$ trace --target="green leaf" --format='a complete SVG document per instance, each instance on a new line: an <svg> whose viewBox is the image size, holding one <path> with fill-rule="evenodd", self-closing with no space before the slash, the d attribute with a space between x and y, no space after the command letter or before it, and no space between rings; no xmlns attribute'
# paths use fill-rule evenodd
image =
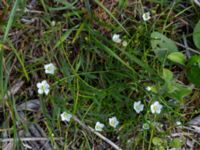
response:
<svg viewBox="0 0 200 150"><path fill-rule="evenodd" d="M183 141L180 139L176 138L174 139L170 142L170 146L174 148L179 148L183 145Z"/></svg>
<svg viewBox="0 0 200 150"><path fill-rule="evenodd" d="M162 139L157 137L154 137L152 141L152 143L156 146L161 146L162 144Z"/></svg>
<svg viewBox="0 0 200 150"><path fill-rule="evenodd" d="M193 34L193 40L196 47L200 49L200 20L199 20L194 29Z"/></svg>
<svg viewBox="0 0 200 150"><path fill-rule="evenodd" d="M151 35L151 45L153 50L156 55L157 55L158 59L162 61L166 56L173 52L177 52L178 50L177 46L176 46L175 42L168 38L164 35L158 32L153 32Z"/></svg>
<svg viewBox="0 0 200 150"><path fill-rule="evenodd" d="M167 82L171 81L173 78L173 73L169 70L165 68L163 70L163 74L162 78Z"/></svg>
<svg viewBox="0 0 200 150"><path fill-rule="evenodd" d="M198 86L200 86L200 79L199 81L200 73L200 56L198 55L194 55L196 56L192 56L188 62L187 66L186 67L186 74L189 81L194 84Z"/></svg>
<svg viewBox="0 0 200 150"><path fill-rule="evenodd" d="M181 100L186 96L187 96L192 92L192 88L191 87L187 87L181 84L177 83L172 83L172 88L174 89L170 92L168 92L168 96L172 98L177 100Z"/></svg>
<svg viewBox="0 0 200 150"><path fill-rule="evenodd" d="M186 59L185 55L183 53L179 52L171 52L173 53L169 54L167 58L173 62L178 63L182 65L185 65Z"/></svg>

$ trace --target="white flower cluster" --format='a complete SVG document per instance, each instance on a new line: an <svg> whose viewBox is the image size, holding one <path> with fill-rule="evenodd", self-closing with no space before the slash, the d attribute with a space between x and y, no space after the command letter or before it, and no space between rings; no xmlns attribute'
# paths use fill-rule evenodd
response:
<svg viewBox="0 0 200 150"><path fill-rule="evenodd" d="M160 114L163 106L157 101L155 101L152 105L151 103L150 110L151 108L151 113L154 114ZM134 102L133 107L137 114L138 112L138 114L143 111L144 107L144 105L140 102L142 101L136 101L138 102Z"/></svg>
<svg viewBox="0 0 200 150"><path fill-rule="evenodd" d="M65 112L64 112L59 116L61 116L61 120L65 122L70 122L71 118L72 118L72 114ZM117 116L112 116L114 117L109 118L109 125L114 128L116 128L118 126L119 122L117 118L115 117ZM98 121L97 120L95 127L95 131L100 132L104 130L102 129L106 126L104 124Z"/></svg>
<svg viewBox="0 0 200 150"><path fill-rule="evenodd" d="M38 89L38 94L43 94L48 95L48 94L50 91L50 86L46 80L44 80L42 81L37 83L37 85L36 85ZM44 65L45 73L48 74L52 74L52 76L55 72L56 68L54 64L53 63L49 63L49 64Z"/></svg>
<svg viewBox="0 0 200 150"><path fill-rule="evenodd" d="M114 117L109 118L109 125L114 128L116 128L118 126L119 122L116 116L112 116ZM106 126L104 124L98 121L97 123L96 121L95 130L99 132L103 131L103 128Z"/></svg>

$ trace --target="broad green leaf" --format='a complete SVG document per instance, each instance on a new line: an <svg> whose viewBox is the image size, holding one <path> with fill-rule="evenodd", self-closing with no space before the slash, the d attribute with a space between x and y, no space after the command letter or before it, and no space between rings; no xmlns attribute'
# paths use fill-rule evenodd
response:
<svg viewBox="0 0 200 150"><path fill-rule="evenodd" d="M163 74L162 78L167 82L171 81L173 78L173 73L169 70L165 68L163 70Z"/></svg>
<svg viewBox="0 0 200 150"><path fill-rule="evenodd" d="M199 20L194 29L193 34L193 40L196 47L200 49L200 20Z"/></svg>
<svg viewBox="0 0 200 150"><path fill-rule="evenodd" d="M161 146L162 144L162 139L157 137L154 137L152 141L152 143L156 146Z"/></svg>
<svg viewBox="0 0 200 150"><path fill-rule="evenodd" d="M198 55L194 55L196 56L192 56L188 62L187 67L186 66L187 70L186 72L188 80L192 83L198 86L200 86L200 79L199 81L200 73L200 56Z"/></svg>
<svg viewBox="0 0 200 150"><path fill-rule="evenodd" d="M186 59L185 55L183 53L179 52L171 52L173 53L169 54L167 58L173 62L178 63L182 65L185 65Z"/></svg>
<svg viewBox="0 0 200 150"><path fill-rule="evenodd" d="M164 35L158 32L153 32L151 35L151 45L153 50L156 55L157 55L158 59L162 61L166 56L173 52L177 52L178 50L177 46L176 46L175 42L168 38Z"/></svg>
<svg viewBox="0 0 200 150"><path fill-rule="evenodd" d="M181 84L177 83L172 83L172 88L173 88L172 92L168 92L168 96L172 98L177 100L181 100L186 96L187 96L192 92L192 88L191 87L187 87Z"/></svg>
<svg viewBox="0 0 200 150"><path fill-rule="evenodd" d="M174 148L179 148L183 145L183 141L181 139L177 138L173 139L170 143L170 146Z"/></svg>

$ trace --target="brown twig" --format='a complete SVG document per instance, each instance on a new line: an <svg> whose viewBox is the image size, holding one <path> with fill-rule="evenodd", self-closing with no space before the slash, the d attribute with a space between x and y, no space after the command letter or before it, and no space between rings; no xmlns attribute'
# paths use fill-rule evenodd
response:
<svg viewBox="0 0 200 150"><path fill-rule="evenodd" d="M198 0L194 0L194 3L200 7L200 1Z"/></svg>
<svg viewBox="0 0 200 150"><path fill-rule="evenodd" d="M3 100L9 99L7 98L11 96L11 95L15 95L20 89L23 85L24 83L24 81L19 81L13 86L12 87L7 93L4 97Z"/></svg>
<svg viewBox="0 0 200 150"><path fill-rule="evenodd" d="M185 48L186 48L191 51L197 54L200 54L200 52L196 50L189 47L187 47L184 45L180 43L176 42L177 45L182 47Z"/></svg>
<svg viewBox="0 0 200 150"><path fill-rule="evenodd" d="M49 141L50 139L46 137L26 137L22 138L19 138L20 141ZM0 142L12 142L16 140L15 138L2 138L1 137ZM62 140L65 138L61 137L54 137L54 140Z"/></svg>
<svg viewBox="0 0 200 150"><path fill-rule="evenodd" d="M73 116L74 121L75 121L81 126L85 129L93 133L104 141L110 145L115 149L118 150L122 150L122 149L109 139L104 136L98 132L97 132L91 127L86 125L82 122L75 116Z"/></svg>

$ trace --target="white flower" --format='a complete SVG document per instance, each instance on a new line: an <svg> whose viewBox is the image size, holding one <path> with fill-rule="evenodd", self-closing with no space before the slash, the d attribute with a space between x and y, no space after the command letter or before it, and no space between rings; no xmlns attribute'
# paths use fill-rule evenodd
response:
<svg viewBox="0 0 200 150"><path fill-rule="evenodd" d="M116 43L121 43L122 39L121 41L120 36L119 34L115 34L112 36L112 40Z"/></svg>
<svg viewBox="0 0 200 150"><path fill-rule="evenodd" d="M145 89L148 91L151 91L153 89L149 86L148 85Z"/></svg>
<svg viewBox="0 0 200 150"><path fill-rule="evenodd" d="M123 41L122 44L123 47L126 47L128 45L127 41Z"/></svg>
<svg viewBox="0 0 200 150"><path fill-rule="evenodd" d="M45 73L48 74L54 74L54 73L56 69L55 65L53 63L49 63L49 64L44 65Z"/></svg>
<svg viewBox="0 0 200 150"><path fill-rule="evenodd" d="M134 106L133 106L136 112L139 113L142 111L143 111L144 107L144 105L140 103L142 102L140 101L136 102L134 102Z"/></svg>
<svg viewBox="0 0 200 150"><path fill-rule="evenodd" d="M59 116L61 116L61 120L64 121L65 121L69 122L72 116L72 115L66 112L64 112Z"/></svg>
<svg viewBox="0 0 200 150"><path fill-rule="evenodd" d="M155 102L149 107L151 107L151 111L154 115L154 113L160 114L161 110L163 106L157 101Z"/></svg>
<svg viewBox="0 0 200 150"><path fill-rule="evenodd" d="M183 124L179 121L176 121L176 125L179 126Z"/></svg>
<svg viewBox="0 0 200 150"><path fill-rule="evenodd" d="M119 122L115 116L110 118L109 117L109 122L110 126L113 126L111 127L116 128L119 123Z"/></svg>
<svg viewBox="0 0 200 150"><path fill-rule="evenodd" d="M151 19L150 12L147 12L143 14L142 17L144 21L149 21L147 20Z"/></svg>
<svg viewBox="0 0 200 150"><path fill-rule="evenodd" d="M39 82L37 83L38 93L41 94L45 93L47 96L50 90L49 89L50 87L46 80L41 81L43 82Z"/></svg>
<svg viewBox="0 0 200 150"><path fill-rule="evenodd" d="M51 22L51 26L54 27L56 23L54 20L52 21Z"/></svg>
<svg viewBox="0 0 200 150"><path fill-rule="evenodd" d="M101 122L96 122L95 129L97 131L102 131L104 127L104 124L100 123Z"/></svg>

